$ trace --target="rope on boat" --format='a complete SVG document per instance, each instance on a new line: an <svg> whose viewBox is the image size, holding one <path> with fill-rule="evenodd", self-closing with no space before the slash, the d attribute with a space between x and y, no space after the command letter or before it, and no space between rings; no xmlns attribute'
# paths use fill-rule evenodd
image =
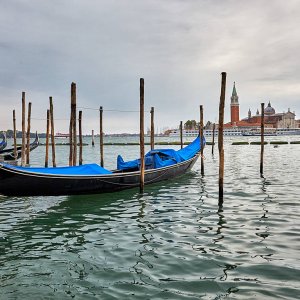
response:
<svg viewBox="0 0 300 300"><path fill-rule="evenodd" d="M104 180L101 180L102 182L115 185L124 186L137 186L140 184L138 183L129 183L131 184L127 183L129 184L123 183L117 183ZM153 180L145 181L145 183L149 183L153 182L158 179L160 178L167 173L168 170L166 170L157 177L156 176Z"/></svg>

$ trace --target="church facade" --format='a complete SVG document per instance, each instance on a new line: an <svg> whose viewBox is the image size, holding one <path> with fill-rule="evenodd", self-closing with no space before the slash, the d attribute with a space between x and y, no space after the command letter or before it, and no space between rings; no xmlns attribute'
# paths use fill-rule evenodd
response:
<svg viewBox="0 0 300 300"><path fill-rule="evenodd" d="M248 129L260 127L261 123L261 113L257 110L254 116L249 108L247 117L241 120L240 121L239 114L239 98L237 94L235 83L234 83L231 99L230 109L231 117L231 121L223 126L230 129L232 127L240 129ZM265 127L274 128L300 128L300 120L295 120L295 112L291 112L289 108L287 112L278 113L277 114L275 110L271 105L270 100L268 104L264 111L264 119Z"/></svg>

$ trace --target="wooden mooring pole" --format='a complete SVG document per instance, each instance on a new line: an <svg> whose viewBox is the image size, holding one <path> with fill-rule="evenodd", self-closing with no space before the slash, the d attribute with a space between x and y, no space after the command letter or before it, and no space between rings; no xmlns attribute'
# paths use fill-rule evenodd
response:
<svg viewBox="0 0 300 300"><path fill-rule="evenodd" d="M151 112L150 110L151 116L151 136L150 140L151 150L155 149L154 148L154 107L151 107Z"/></svg>
<svg viewBox="0 0 300 300"><path fill-rule="evenodd" d="M140 78L140 192L143 193L144 189L144 176L145 166L144 157L145 153L144 144L144 79L142 78Z"/></svg>
<svg viewBox="0 0 300 300"><path fill-rule="evenodd" d="M77 162L77 135L76 114L77 116L76 109L76 103L77 99L76 92L76 84L74 83L72 83L72 101L72 105L73 119L72 117L73 122L73 126L72 130L73 138L72 137L73 145L73 166L76 166Z"/></svg>
<svg viewBox="0 0 300 300"><path fill-rule="evenodd" d="M32 104L30 101L28 104L28 111L27 126L27 130L26 139L27 137L26 146L26 165L29 165L30 161L30 138L31 122L31 110Z"/></svg>
<svg viewBox="0 0 300 300"><path fill-rule="evenodd" d="M14 147L14 157L16 161L17 159L17 147L16 132L16 117L15 110L13 110L13 131Z"/></svg>
<svg viewBox="0 0 300 300"><path fill-rule="evenodd" d="M264 153L264 108L265 104L263 103L261 103L261 146L260 163L260 171L261 177L263 174L263 169Z"/></svg>
<svg viewBox="0 0 300 300"><path fill-rule="evenodd" d="M82 111L79 111L79 165L82 165L83 159L83 149L82 132Z"/></svg>
<svg viewBox="0 0 300 300"><path fill-rule="evenodd" d="M22 92L22 140L21 157L21 166L24 167L25 167L25 163L26 155L25 150L26 148L25 141L26 143L25 139L26 135L25 130L25 117L26 111L25 92Z"/></svg>
<svg viewBox="0 0 300 300"><path fill-rule="evenodd" d="M203 140L203 107L204 106L200 105L200 122L199 126L200 132L199 132L201 148L200 152L201 158L201 174L203 177L204 173L204 165L203 148L204 145Z"/></svg>
<svg viewBox="0 0 300 300"><path fill-rule="evenodd" d="M50 113L51 131L51 139L52 159L52 163L53 167L56 167L56 161L55 144L55 134L54 123L54 119L53 102L52 97L49 97L50 107Z"/></svg>
<svg viewBox="0 0 300 300"><path fill-rule="evenodd" d="M103 108L101 105L99 110L100 114L100 163L101 167L104 167L104 154L103 137Z"/></svg>
<svg viewBox="0 0 300 300"><path fill-rule="evenodd" d="M92 144L93 148L95 145L94 134L94 130L92 130Z"/></svg>
<svg viewBox="0 0 300 300"><path fill-rule="evenodd" d="M219 118L218 139L219 159L219 205L223 205L223 193L224 173L224 157L223 138L223 134L224 114L225 101L226 83L226 72L222 72L221 75L222 76L221 83L221 91L219 109Z"/></svg>
<svg viewBox="0 0 300 300"><path fill-rule="evenodd" d="M180 140L181 150L183 147L183 121L180 121Z"/></svg>
<svg viewBox="0 0 300 300"><path fill-rule="evenodd" d="M212 156L214 154L214 150L215 138L215 122L213 125L213 131L212 146Z"/></svg>
<svg viewBox="0 0 300 300"><path fill-rule="evenodd" d="M50 123L50 111L48 108L47 113L47 119L46 136L46 142L45 159L45 168L48 168L48 164L49 150L49 139Z"/></svg>

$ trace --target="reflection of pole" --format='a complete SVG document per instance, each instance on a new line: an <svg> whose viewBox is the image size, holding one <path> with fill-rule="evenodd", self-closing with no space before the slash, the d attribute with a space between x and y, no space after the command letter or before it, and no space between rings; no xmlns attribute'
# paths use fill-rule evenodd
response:
<svg viewBox="0 0 300 300"><path fill-rule="evenodd" d="M33 103L29 102L28 107L28 111L27 128L27 136L26 154L26 165L29 165L30 161L30 137L31 121L31 108L32 104Z"/></svg>
<svg viewBox="0 0 300 300"><path fill-rule="evenodd" d="M53 167L56 167L55 147L55 140L54 131L55 133L54 124L54 119L53 104L52 97L49 97L50 107L50 114L51 132L51 137L52 155L52 163Z"/></svg>
<svg viewBox="0 0 300 300"><path fill-rule="evenodd" d="M215 136L215 122L213 125L213 131L212 146L212 154L214 154L214 150Z"/></svg>
<svg viewBox="0 0 300 300"><path fill-rule="evenodd" d="M22 92L22 142L21 159L21 166L24 167L25 167L25 112L26 109L25 104L25 92Z"/></svg>
<svg viewBox="0 0 300 300"><path fill-rule="evenodd" d="M95 145L94 134L94 130L92 130L92 144L93 148Z"/></svg>
<svg viewBox="0 0 300 300"><path fill-rule="evenodd" d="M47 113L47 119L46 136L46 145L45 162L45 168L49 167L48 166L48 162L49 148L49 139L50 123L50 111L48 108Z"/></svg>
<svg viewBox="0 0 300 300"><path fill-rule="evenodd" d="M104 167L104 155L103 138L103 108L101 105L100 110L100 161L101 167Z"/></svg>
<svg viewBox="0 0 300 300"><path fill-rule="evenodd" d="M82 111L79 111L79 165L82 165L83 160L82 153L83 151L82 147L83 149L82 134Z"/></svg>
<svg viewBox="0 0 300 300"><path fill-rule="evenodd" d="M16 161L17 159L17 148L16 133L16 119L15 110L13 110L13 126L14 134L13 132L14 144L14 157Z"/></svg>
<svg viewBox="0 0 300 300"><path fill-rule="evenodd" d="M180 140L181 150L183 147L183 121L180 121Z"/></svg>
<svg viewBox="0 0 300 300"><path fill-rule="evenodd" d="M203 150L203 107L204 106L200 105L200 134L201 148L200 152L201 150L201 175L204 175L204 167Z"/></svg>
<svg viewBox="0 0 300 300"><path fill-rule="evenodd" d="M144 157L145 153L144 146L144 79L142 78L140 78L140 192L142 193L144 190L144 172L145 168Z"/></svg>
<svg viewBox="0 0 300 300"><path fill-rule="evenodd" d="M261 103L261 147L260 164L260 173L262 176L263 172L263 167L264 145L264 103Z"/></svg>
<svg viewBox="0 0 300 300"><path fill-rule="evenodd" d="M223 201L223 192L224 172L224 159L223 138L223 134L224 114L225 99L226 83L226 72L222 72L221 91L219 109L219 119L218 138L219 158L219 204L222 205Z"/></svg>
<svg viewBox="0 0 300 300"><path fill-rule="evenodd" d="M151 116L151 139L150 137L151 141L150 139L151 150L155 149L154 148L154 107L151 107L151 112L150 110Z"/></svg>

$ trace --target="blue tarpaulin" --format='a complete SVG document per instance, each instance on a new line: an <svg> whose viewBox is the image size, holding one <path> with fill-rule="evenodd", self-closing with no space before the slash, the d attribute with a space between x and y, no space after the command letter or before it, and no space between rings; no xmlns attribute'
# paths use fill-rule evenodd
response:
<svg viewBox="0 0 300 300"><path fill-rule="evenodd" d="M5 166L12 169L16 169L22 171L28 172L57 175L92 175L107 174L111 174L112 172L96 164L87 164L80 166L64 167L46 168L24 167L13 166L5 164Z"/></svg>
<svg viewBox="0 0 300 300"><path fill-rule="evenodd" d="M198 136L194 141L184 148L177 151L173 149L158 149L152 150L147 153L145 157L145 168L147 169L158 168L168 166L185 161L195 156L199 152L201 147L200 139ZM131 169L138 170L140 167L140 159L133 160L131 161L125 162L121 156L119 155L117 159L117 169L120 170L133 170ZM203 145L205 145L205 138L203 141Z"/></svg>

